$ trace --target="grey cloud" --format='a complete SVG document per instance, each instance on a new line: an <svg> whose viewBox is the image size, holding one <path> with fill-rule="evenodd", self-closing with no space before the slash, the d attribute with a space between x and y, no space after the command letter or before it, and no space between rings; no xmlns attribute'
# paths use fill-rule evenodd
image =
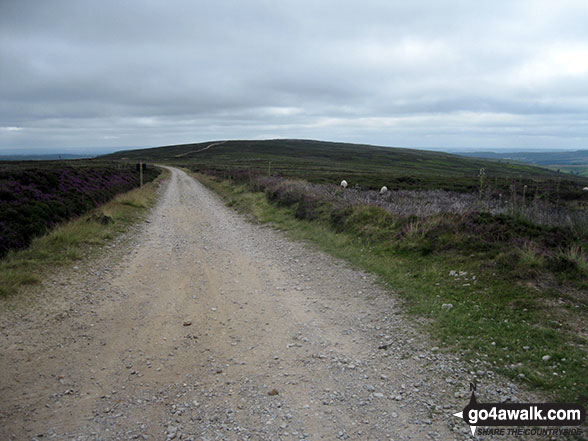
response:
<svg viewBox="0 0 588 441"><path fill-rule="evenodd" d="M462 0L398 2L375 0L360 2L334 1L170 1L69 1L35 2L26 0L0 3L0 127L23 130L0 129L0 148L49 146L66 147L97 145L156 145L200 140L272 136L310 137L391 145L422 146L525 146L580 147L585 129L581 118L588 110L588 65L580 60L588 51L588 10L582 1L521 1L471 2Z"/></svg>

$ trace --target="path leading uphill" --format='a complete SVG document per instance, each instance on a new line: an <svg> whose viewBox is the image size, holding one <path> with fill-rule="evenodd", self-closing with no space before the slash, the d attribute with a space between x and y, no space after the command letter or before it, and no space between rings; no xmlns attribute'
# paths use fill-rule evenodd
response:
<svg viewBox="0 0 588 441"><path fill-rule="evenodd" d="M216 196L183 172L172 168L171 178L163 189L157 207L133 235L115 242L99 261L95 259L53 275L25 301L22 296L2 301L0 320L0 440L66 439L87 440L165 439L222 440L470 440L469 428L452 414L467 405L469 382L477 380L479 401L530 398L484 369L468 373L456 358L434 347L401 313L397 301L374 283L373 277L299 243L293 243L269 227L250 224L222 204Z"/></svg>

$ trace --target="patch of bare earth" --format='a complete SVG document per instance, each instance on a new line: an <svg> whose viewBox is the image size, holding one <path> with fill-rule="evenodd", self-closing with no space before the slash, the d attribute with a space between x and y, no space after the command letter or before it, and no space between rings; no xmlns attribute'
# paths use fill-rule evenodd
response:
<svg viewBox="0 0 588 441"><path fill-rule="evenodd" d="M134 235L117 241L103 256L49 277L44 285L23 296L2 300L0 376L0 439L38 439L115 440L127 439L238 440L470 440L469 427L451 414L464 408L469 398L469 381L477 381L479 401L538 401L529 394L495 375L480 356L480 368L470 372L456 357L439 350L400 311L396 299L373 282L373 277L299 243L292 243L270 228L250 224L224 206L217 197L184 173L175 169L156 208Z"/></svg>

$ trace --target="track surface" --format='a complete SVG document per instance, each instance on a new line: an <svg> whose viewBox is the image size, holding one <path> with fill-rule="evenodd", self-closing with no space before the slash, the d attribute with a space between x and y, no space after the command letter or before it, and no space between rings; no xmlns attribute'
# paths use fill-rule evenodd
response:
<svg viewBox="0 0 588 441"><path fill-rule="evenodd" d="M292 243L270 228L250 224L224 206L215 195L182 171L174 169L149 220L142 224L132 239L120 241L98 258L52 276L44 286L30 293L30 300L4 299L1 321L0 439L68 439L91 440L137 439L252 440L435 440L470 439L468 427L451 415L467 405L469 381L478 379L481 400L523 399L516 388L484 370L470 373L454 357L436 349L400 312L396 299L376 285L372 277L299 243Z"/></svg>

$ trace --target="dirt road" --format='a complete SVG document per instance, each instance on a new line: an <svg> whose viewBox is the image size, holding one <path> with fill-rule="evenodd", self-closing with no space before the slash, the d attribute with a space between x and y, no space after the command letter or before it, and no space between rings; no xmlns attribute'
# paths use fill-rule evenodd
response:
<svg viewBox="0 0 588 441"><path fill-rule="evenodd" d="M154 211L133 235L118 241L101 257L55 274L23 300L23 296L2 301L0 371L0 440L65 439L88 440L140 439L247 440L435 440L470 439L468 427L452 415L467 404L469 382L477 379L481 401L524 398L514 386L498 380L486 366L469 373L455 357L437 349L400 313L397 301L375 284L373 278L302 244L290 242L272 228L250 224L224 206L215 195L181 171L174 169Z"/></svg>

